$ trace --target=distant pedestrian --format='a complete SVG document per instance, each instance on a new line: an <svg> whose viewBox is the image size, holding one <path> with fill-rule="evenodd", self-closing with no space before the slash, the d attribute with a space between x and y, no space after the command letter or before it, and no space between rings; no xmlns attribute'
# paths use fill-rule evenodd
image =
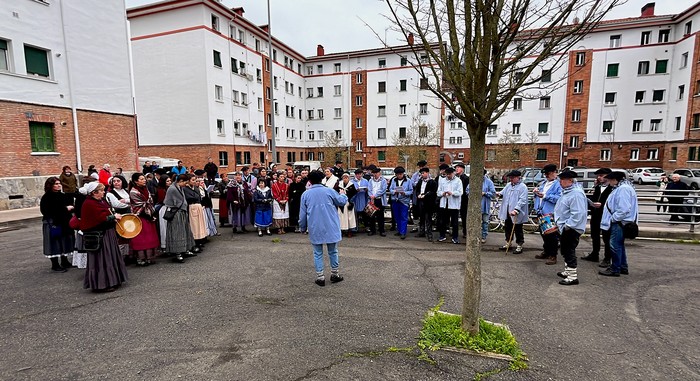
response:
<svg viewBox="0 0 700 381"><path fill-rule="evenodd" d="M324 264L323 257L323 244L327 247L331 270L330 282L337 283L344 279L339 272L339 264L337 243L342 240L340 225L337 208L345 205L348 200L344 189L340 189L339 193L320 184L324 175L318 171L312 171L309 175L309 180L313 186L302 194L299 220L301 231L309 231L309 236L313 249L316 274L315 283L320 286L325 286Z"/></svg>
<svg viewBox="0 0 700 381"><path fill-rule="evenodd" d="M688 185L681 181L681 178L679 174L671 174L671 182L668 183L664 193L668 200L669 208L669 213L671 213L670 221L682 221L687 219L687 216L680 215L686 211L683 205L684 197L688 195L690 189Z"/></svg>
<svg viewBox="0 0 700 381"><path fill-rule="evenodd" d="M74 252L75 241L74 230L70 228L68 223L71 218L71 212L74 208L73 204L73 199L62 192L62 188L61 181L56 177L49 177L45 183L44 188L45 192L40 201L40 210L42 215L43 251L44 255L49 258L52 264L52 271L57 272L66 272L71 265L66 256Z"/></svg>
<svg viewBox="0 0 700 381"><path fill-rule="evenodd" d="M218 166L214 163L212 158L210 156L207 163L203 168L206 174L206 185L210 185L215 183L215 179L218 173Z"/></svg>

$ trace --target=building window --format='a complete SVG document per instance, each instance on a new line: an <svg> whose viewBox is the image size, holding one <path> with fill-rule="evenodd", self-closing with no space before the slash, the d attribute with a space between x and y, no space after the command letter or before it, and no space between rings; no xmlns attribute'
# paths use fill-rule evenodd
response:
<svg viewBox="0 0 700 381"><path fill-rule="evenodd" d="M539 161L543 161L547 160L547 149L537 149L536 154L536 160Z"/></svg>
<svg viewBox="0 0 700 381"><path fill-rule="evenodd" d="M542 72L540 79L540 81L544 83L548 83L551 82L551 76L552 72L551 69L543 69Z"/></svg>
<svg viewBox="0 0 700 381"><path fill-rule="evenodd" d="M662 120L660 119L652 119L650 122L650 132L658 132L660 131L660 127Z"/></svg>
<svg viewBox="0 0 700 381"><path fill-rule="evenodd" d="M513 123L512 126L512 134L515 135L520 135L521 125L520 123Z"/></svg>
<svg viewBox="0 0 700 381"><path fill-rule="evenodd" d="M386 59L384 58L379 58L378 61L378 67L381 68L386 68Z"/></svg>
<svg viewBox="0 0 700 381"><path fill-rule="evenodd" d="M308 131L308 140L309 140L313 141L315 136L315 132L313 131Z"/></svg>
<svg viewBox="0 0 700 381"><path fill-rule="evenodd" d="M362 118L356 118L356 124L355 122L356 128L361 129L363 127L362 122Z"/></svg>
<svg viewBox="0 0 700 381"><path fill-rule="evenodd" d="M233 90L232 93L232 102L235 104L239 104L239 91L235 90Z"/></svg>
<svg viewBox="0 0 700 381"><path fill-rule="evenodd" d="M631 161L635 161L639 160L639 149L631 149L630 154L630 159Z"/></svg>
<svg viewBox="0 0 700 381"><path fill-rule="evenodd" d="M457 137L457 144L462 144L463 140L463 138L461 137Z"/></svg>
<svg viewBox="0 0 700 381"><path fill-rule="evenodd" d="M341 71L341 63L334 63L334 72L336 73L340 73Z"/></svg>
<svg viewBox="0 0 700 381"><path fill-rule="evenodd" d="M244 152L243 153L243 164L250 164L251 162L251 156L250 152L246 151Z"/></svg>
<svg viewBox="0 0 700 381"><path fill-rule="evenodd" d="M572 136L570 137L569 148L579 148L579 136Z"/></svg>
<svg viewBox="0 0 700 381"><path fill-rule="evenodd" d="M246 41L246 37L245 32L244 30L239 30L238 35L238 41L243 44L245 45Z"/></svg>
<svg viewBox="0 0 700 381"><path fill-rule="evenodd" d="M385 139L386 139L386 128L378 128L378 139L382 140Z"/></svg>
<svg viewBox="0 0 700 381"><path fill-rule="evenodd" d="M429 82L427 78L421 78L419 83L419 87L421 90L425 90L429 89Z"/></svg>
<svg viewBox="0 0 700 381"><path fill-rule="evenodd" d="M665 43L669 42L670 34L670 29L666 29L664 30L660 30L659 32L658 39L658 43Z"/></svg>
<svg viewBox="0 0 700 381"><path fill-rule="evenodd" d="M399 127L399 138L406 138L406 127Z"/></svg>
<svg viewBox="0 0 700 381"><path fill-rule="evenodd" d="M540 100L540 109L548 109L550 108L551 98L548 96L544 97L541 97Z"/></svg>
<svg viewBox="0 0 700 381"><path fill-rule="evenodd" d="M497 125L491 125L487 127L487 136L496 136L497 134Z"/></svg>
<svg viewBox="0 0 700 381"><path fill-rule="evenodd" d="M363 100L362 96L356 96L355 98L355 102L356 106L362 106L363 104Z"/></svg>
<svg viewBox="0 0 700 381"><path fill-rule="evenodd" d="M680 131L681 129L682 123L682 119L679 115L679 117L675 117L675 124L674 131Z"/></svg>
<svg viewBox="0 0 700 381"><path fill-rule="evenodd" d="M28 75L35 75L48 78L50 75L48 55L48 51L41 49L25 45L24 48L26 71Z"/></svg>
<svg viewBox="0 0 700 381"><path fill-rule="evenodd" d="M456 144L456 137L450 137L449 140L449 144Z"/></svg>
<svg viewBox="0 0 700 381"><path fill-rule="evenodd" d="M8 71L9 69L9 56L8 41L4 40L0 40L0 71Z"/></svg>
<svg viewBox="0 0 700 381"><path fill-rule="evenodd" d="M486 161L495 161L496 159L496 150L494 149L487 149L486 152Z"/></svg>
<svg viewBox="0 0 700 381"><path fill-rule="evenodd" d="M54 133L54 123L29 122L30 137L32 152L55 152Z"/></svg>
<svg viewBox="0 0 700 381"><path fill-rule="evenodd" d="M636 91L635 96L635 103L644 103L645 93L645 91Z"/></svg>
<svg viewBox="0 0 700 381"><path fill-rule="evenodd" d="M580 122L581 120L581 109L573 109L572 112L572 117L571 121L574 122Z"/></svg>
<svg viewBox="0 0 700 381"><path fill-rule="evenodd" d="M355 76L356 84L362 84L363 82L363 78L361 73L357 73Z"/></svg>
<svg viewBox="0 0 700 381"><path fill-rule="evenodd" d="M312 120L313 120L315 115L314 110L307 110L307 119Z"/></svg>
<svg viewBox="0 0 700 381"><path fill-rule="evenodd" d="M341 118L342 114L341 116L342 111L341 108L334 108L334 118L339 119L337 118Z"/></svg>
<svg viewBox="0 0 700 381"><path fill-rule="evenodd" d="M671 147L670 154L670 160L676 161L677 160L677 156L678 148L676 147Z"/></svg>
<svg viewBox="0 0 700 381"><path fill-rule="evenodd" d="M380 82L378 82L378 93L385 93L386 91L386 82L382 81Z"/></svg>
<svg viewBox="0 0 700 381"><path fill-rule="evenodd" d="M308 98L312 98L314 93L313 88L307 88L307 96Z"/></svg>
<svg viewBox="0 0 700 381"><path fill-rule="evenodd" d="M406 91L407 87L407 80L403 79L405 80L400 80L400 86L399 91Z"/></svg>
<svg viewBox="0 0 700 381"><path fill-rule="evenodd" d="M419 113L422 115L427 115L428 113L428 104L426 103L423 103L419 104Z"/></svg>
<svg viewBox="0 0 700 381"><path fill-rule="evenodd" d="M323 74L323 65L317 65L317 74Z"/></svg>
<svg viewBox="0 0 700 381"><path fill-rule="evenodd" d="M643 120L633 120L632 132L640 132L642 128Z"/></svg>
<svg viewBox="0 0 700 381"><path fill-rule="evenodd" d="M699 147L689 147L688 150L688 161L693 161L700 160L700 149L698 149Z"/></svg>
<svg viewBox="0 0 700 381"><path fill-rule="evenodd" d="M319 130L317 134L318 135L318 139L320 140L324 140L325 136L324 138L324 131L320 130Z"/></svg>
<svg viewBox="0 0 700 381"><path fill-rule="evenodd" d="M406 104L400 104L399 107L399 115L402 116L406 115Z"/></svg>
<svg viewBox="0 0 700 381"><path fill-rule="evenodd" d="M237 74L239 73L238 66L238 62L235 58L231 58L231 67L232 73L236 73Z"/></svg>
<svg viewBox="0 0 700 381"><path fill-rule="evenodd" d="M643 31L641 34L641 38L640 45L646 45L650 43L651 35L651 31Z"/></svg>
<svg viewBox="0 0 700 381"><path fill-rule="evenodd" d="M601 150L600 151L600 161L610 161L611 159L611 150L609 149L603 149Z"/></svg>
<svg viewBox="0 0 700 381"><path fill-rule="evenodd" d="M240 136L241 135L240 130L240 122L236 121L233 124L233 129L234 133L236 136ZM218 120L217 122L217 131L218 129ZM223 132L223 129L222 130Z"/></svg>
<svg viewBox="0 0 700 381"><path fill-rule="evenodd" d="M218 119L217 119L216 124L217 134L220 135L225 135L225 129L224 120Z"/></svg>
<svg viewBox="0 0 700 381"><path fill-rule="evenodd" d="M612 64L608 64L607 69L607 77L618 77L619 73L619 63L614 63Z"/></svg>
<svg viewBox="0 0 700 381"><path fill-rule="evenodd" d="M216 85L215 86L215 97L216 101L218 101L222 102L223 100L223 90L222 86Z"/></svg>
<svg viewBox="0 0 700 381"><path fill-rule="evenodd" d="M386 117L386 107L385 105L382 105L378 106L378 117Z"/></svg>
<svg viewBox="0 0 700 381"><path fill-rule="evenodd" d="M522 110L522 98L514 98L513 101L513 110Z"/></svg>
<svg viewBox="0 0 700 381"><path fill-rule="evenodd" d="M271 89L268 85L265 90L266 98L268 100L272 99L271 98Z"/></svg>
<svg viewBox="0 0 700 381"><path fill-rule="evenodd" d="M638 75L645 75L649 74L650 64L650 62L648 61L639 61L638 66Z"/></svg>
<svg viewBox="0 0 700 381"><path fill-rule="evenodd" d="M341 85L334 85L334 95L336 96L340 96L341 94Z"/></svg>
<svg viewBox="0 0 700 381"><path fill-rule="evenodd" d="M212 14L211 15L211 26L213 30L218 31L219 31L219 19L216 15Z"/></svg>
<svg viewBox="0 0 700 381"><path fill-rule="evenodd" d="M692 21L689 21L685 24L684 29L684 36L687 36L691 34L692 28Z"/></svg>
<svg viewBox="0 0 700 381"><path fill-rule="evenodd" d="M224 151L219 151L219 166L226 167L228 166L228 152Z"/></svg>
<svg viewBox="0 0 700 381"><path fill-rule="evenodd" d="M317 87L317 92L316 96L319 97L323 97L324 92L324 88L322 87Z"/></svg>
<svg viewBox="0 0 700 381"><path fill-rule="evenodd" d="M610 48L617 48L621 46L621 35L614 35L610 36Z"/></svg>
<svg viewBox="0 0 700 381"><path fill-rule="evenodd" d="M577 52L575 58L575 65L578 66L582 66L585 64L586 60L586 53L584 52Z"/></svg>
<svg viewBox="0 0 700 381"><path fill-rule="evenodd" d="M222 68L221 53L215 50L213 50L213 58L214 66L218 68Z"/></svg>
<svg viewBox="0 0 700 381"><path fill-rule="evenodd" d="M603 125L602 132L605 133L612 133L613 128L614 124L614 121L603 121Z"/></svg>
<svg viewBox="0 0 700 381"><path fill-rule="evenodd" d="M616 97L616 93L614 92L608 92L610 93L605 93L605 96L604 101L606 105L614 105L615 103Z"/></svg>
<svg viewBox="0 0 700 381"><path fill-rule="evenodd" d="M547 134L548 132L548 122L542 122L538 124L538 134Z"/></svg>
<svg viewBox="0 0 700 381"><path fill-rule="evenodd" d="M377 154L377 160L380 162L384 162L386 159L386 151L378 151Z"/></svg>
<svg viewBox="0 0 700 381"><path fill-rule="evenodd" d="M318 160L320 161L324 161L325 159L325 153L323 152L318 152Z"/></svg>
<svg viewBox="0 0 700 381"><path fill-rule="evenodd" d="M313 75L313 66L310 65L306 67L307 71L307 75Z"/></svg>
<svg viewBox="0 0 700 381"><path fill-rule="evenodd" d="M318 119L322 119L324 118L324 114L323 109L318 109L317 112L318 115Z"/></svg>
<svg viewBox="0 0 700 381"><path fill-rule="evenodd" d="M653 90L652 100L654 103L663 102L664 100L665 90Z"/></svg>
<svg viewBox="0 0 700 381"><path fill-rule="evenodd" d="M363 142L361 141L356 141L355 148L356 152L362 152L363 148Z"/></svg>
<svg viewBox="0 0 700 381"><path fill-rule="evenodd" d="M678 100L682 100L684 98L684 94L685 86L683 85L679 85L678 88Z"/></svg>
<svg viewBox="0 0 700 381"><path fill-rule="evenodd" d="M658 149L654 148L655 149L649 149L647 152L647 160L654 161L658 160Z"/></svg>
<svg viewBox="0 0 700 381"><path fill-rule="evenodd" d="M686 52L681 55L681 59L680 68L686 68L688 64L688 60L689 54L690 53Z"/></svg>
<svg viewBox="0 0 700 381"><path fill-rule="evenodd" d="M576 80L578 81L574 81L573 92L575 94L581 94L583 91L583 81L581 80Z"/></svg>
<svg viewBox="0 0 700 381"><path fill-rule="evenodd" d="M403 56L401 56L400 62L400 66L407 66L408 62L407 61L407 57Z"/></svg>
<svg viewBox="0 0 700 381"><path fill-rule="evenodd" d="M665 60L657 60L655 66L655 74L663 74L667 73L668 59L663 59Z"/></svg>

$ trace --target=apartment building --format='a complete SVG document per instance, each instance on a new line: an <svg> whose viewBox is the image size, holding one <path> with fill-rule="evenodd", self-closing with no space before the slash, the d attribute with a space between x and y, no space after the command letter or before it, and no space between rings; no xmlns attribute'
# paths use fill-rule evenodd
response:
<svg viewBox="0 0 700 381"><path fill-rule="evenodd" d="M434 129L442 129L442 105L425 89L421 89L417 74L411 66L411 50L408 46L329 54L320 45L314 57L305 57L274 36L271 49L268 43L268 28L254 24L245 18L243 7L229 9L216 0L164 1L130 9L126 12L130 21L140 156L163 156L180 158L188 165L202 165L209 156L217 160L223 171L255 163L283 163L304 160L335 161L325 157L329 144L337 145L351 166L372 162L392 166L405 160L393 142L411 125L414 117ZM436 156L441 144L436 140L423 154ZM273 158L271 152L273 124L277 157Z"/></svg>
<svg viewBox="0 0 700 381"><path fill-rule="evenodd" d="M0 170L0 177L58 175L65 164L77 171L93 164L99 167L105 162L131 171L137 167L137 143L131 82L126 14L124 3L119 1L97 2L86 0L18 0L3 3L0 19L0 159L5 165ZM0 192L4 197L6 192L14 193L11 189Z"/></svg>

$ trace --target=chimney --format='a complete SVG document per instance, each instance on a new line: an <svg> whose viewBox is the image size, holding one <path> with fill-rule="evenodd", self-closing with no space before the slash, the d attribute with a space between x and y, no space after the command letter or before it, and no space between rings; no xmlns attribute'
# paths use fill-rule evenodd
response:
<svg viewBox="0 0 700 381"><path fill-rule="evenodd" d="M322 45L318 44L317 47L317 56L324 56L325 53L324 48Z"/></svg>
<svg viewBox="0 0 700 381"><path fill-rule="evenodd" d="M261 25L258 27L267 33L269 33L269 25L267 24L265 25Z"/></svg>
<svg viewBox="0 0 700 381"><path fill-rule="evenodd" d="M652 2L647 4L641 8L641 17L650 17L654 16L655 4L656 3Z"/></svg>
<svg viewBox="0 0 700 381"><path fill-rule="evenodd" d="M243 7L234 7L236 8L231 8L232 11L238 15L238 16L243 17L244 12L245 12Z"/></svg>
<svg viewBox="0 0 700 381"><path fill-rule="evenodd" d="M407 39L408 45L413 45L414 43L414 37L413 33L411 33L409 32Z"/></svg>

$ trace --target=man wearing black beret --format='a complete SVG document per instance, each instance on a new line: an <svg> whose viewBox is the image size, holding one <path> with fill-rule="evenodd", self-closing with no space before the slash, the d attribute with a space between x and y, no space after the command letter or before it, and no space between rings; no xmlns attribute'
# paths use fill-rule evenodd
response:
<svg viewBox="0 0 700 381"><path fill-rule="evenodd" d="M599 257L601 234L604 246L604 258L600 266L606 268L610 265L611 258L609 230L601 230L600 226L603 213L603 208L613 188L608 183L608 179L606 179L606 175L612 172L610 168L601 168L593 172L597 177L593 193L589 198L588 203L591 217L590 221L590 225L592 244L592 252L585 256L581 257L582 260L597 262Z"/></svg>

